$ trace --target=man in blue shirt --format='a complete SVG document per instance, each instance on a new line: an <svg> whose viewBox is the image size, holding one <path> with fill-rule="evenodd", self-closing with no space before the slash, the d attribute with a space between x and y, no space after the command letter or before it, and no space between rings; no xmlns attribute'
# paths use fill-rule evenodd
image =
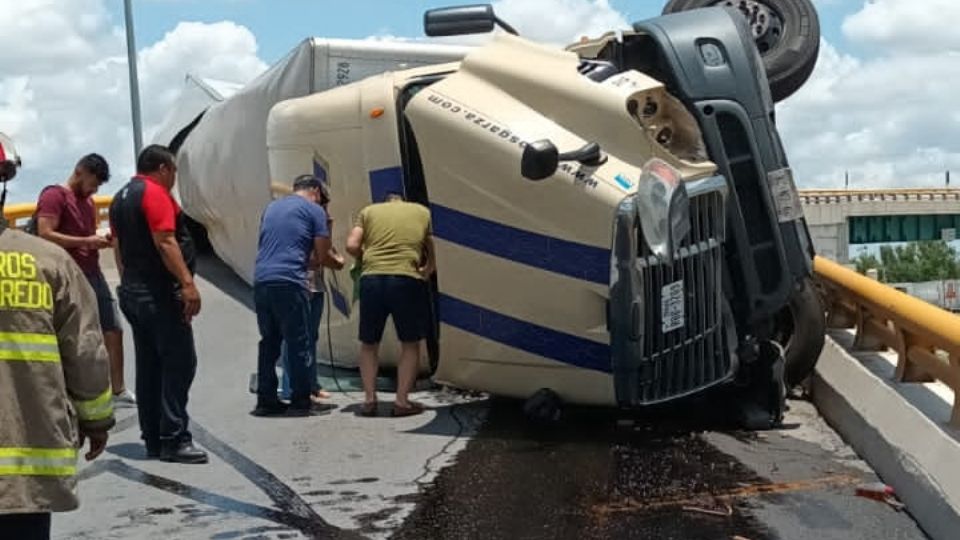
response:
<svg viewBox="0 0 960 540"><path fill-rule="evenodd" d="M310 294L307 288L307 270L327 267L340 270L343 266L343 259L333 251L329 233L327 214L321 206L322 181L311 175L303 175L294 180L293 194L269 203L262 217L254 279L254 298L258 325L261 336L258 353L258 399L253 415L262 416L286 415L305 416L311 413L311 376L315 353L309 328L310 312ZM292 394L289 406L279 400L276 391L278 383L275 367L283 342L287 347Z"/></svg>

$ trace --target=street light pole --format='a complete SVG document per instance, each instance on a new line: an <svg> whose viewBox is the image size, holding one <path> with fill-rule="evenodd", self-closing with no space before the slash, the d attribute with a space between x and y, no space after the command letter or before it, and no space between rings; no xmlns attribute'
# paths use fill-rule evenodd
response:
<svg viewBox="0 0 960 540"><path fill-rule="evenodd" d="M134 160L135 162L142 148L142 136L140 102L138 77L137 68L137 55L135 41L131 0L124 0L127 49L130 85L131 104L135 152Z"/></svg>

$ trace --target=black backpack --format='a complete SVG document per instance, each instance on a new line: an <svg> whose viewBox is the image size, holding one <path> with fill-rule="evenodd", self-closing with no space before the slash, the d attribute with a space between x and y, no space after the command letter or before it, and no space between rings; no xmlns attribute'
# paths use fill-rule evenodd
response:
<svg viewBox="0 0 960 540"><path fill-rule="evenodd" d="M37 211L36 209L26 224L22 229L25 232L32 235L38 235L38 226ZM61 186L55 185L48 185L42 189L38 197L37 205L39 204L39 200L42 196L48 189Z"/></svg>

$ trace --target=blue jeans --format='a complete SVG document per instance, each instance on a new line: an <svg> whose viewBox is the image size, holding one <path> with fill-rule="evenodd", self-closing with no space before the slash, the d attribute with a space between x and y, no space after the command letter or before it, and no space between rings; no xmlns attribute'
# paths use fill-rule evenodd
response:
<svg viewBox="0 0 960 540"><path fill-rule="evenodd" d="M319 390L318 376L316 354L320 324L324 307L324 293L321 291L311 293L310 304L310 312L308 322L308 330L310 331L311 343L311 351L313 351L315 360L313 364L310 376L311 387L311 391ZM283 365L283 370L281 380L280 397L285 400L291 400L290 375L290 367L286 343L285 341L281 347L281 358Z"/></svg>
<svg viewBox="0 0 960 540"><path fill-rule="evenodd" d="M310 293L303 285L286 282L268 282L254 284L254 301L260 335L258 354L258 405L269 405L278 402L277 392L278 382L275 366L281 355L281 345L286 342L291 391L291 405L297 408L309 408L311 388L310 376L314 369L314 354L309 326L310 314Z"/></svg>

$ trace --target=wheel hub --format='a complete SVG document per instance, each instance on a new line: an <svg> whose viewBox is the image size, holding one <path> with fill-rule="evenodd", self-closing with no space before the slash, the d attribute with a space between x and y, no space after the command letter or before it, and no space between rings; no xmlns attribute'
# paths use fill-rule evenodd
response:
<svg viewBox="0 0 960 540"><path fill-rule="evenodd" d="M783 32L783 23L779 14L762 0L725 0L717 4L737 9L743 15L749 26L757 46L761 53L765 53L776 46Z"/></svg>

